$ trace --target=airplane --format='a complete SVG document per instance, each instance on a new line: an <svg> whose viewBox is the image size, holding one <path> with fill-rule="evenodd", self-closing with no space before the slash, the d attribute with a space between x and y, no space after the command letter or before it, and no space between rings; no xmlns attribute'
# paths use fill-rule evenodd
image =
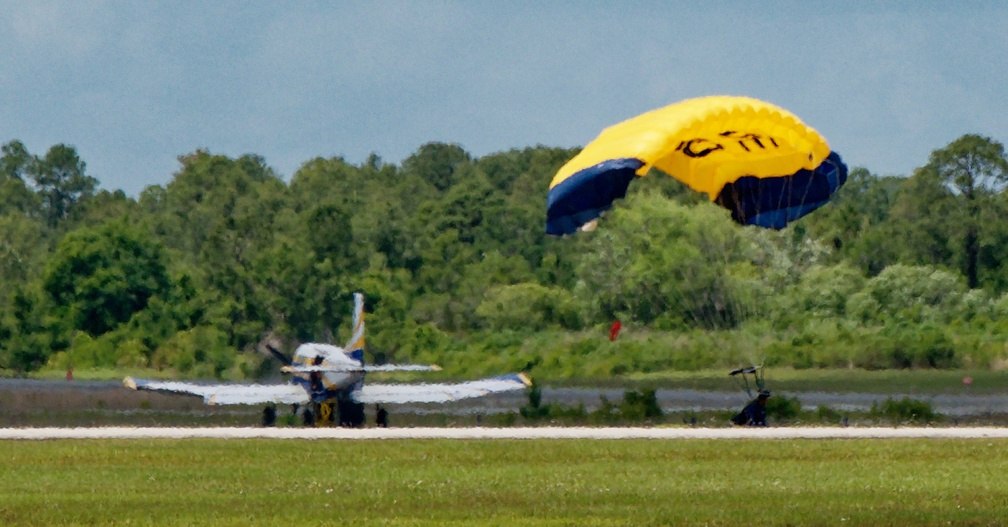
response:
<svg viewBox="0 0 1008 527"><path fill-rule="evenodd" d="M269 344L267 349L285 364L280 371L292 374L291 382L284 384L205 384L176 381L161 381L126 377L123 381L124 386L131 389L201 397L207 405L266 405L263 414L263 426L274 426L276 417L276 404L293 405L296 414L299 408L305 426L338 422L343 427L362 427L365 420L364 404L378 404L376 421L379 426L387 426L387 412L379 405L403 403L441 403L524 389L531 387L531 379L523 372L459 383L387 384L364 383L366 373L394 371L438 371L437 365L367 365L364 361L365 334L363 293L354 293L353 333L344 347L321 343L304 343L299 346L291 358Z"/></svg>

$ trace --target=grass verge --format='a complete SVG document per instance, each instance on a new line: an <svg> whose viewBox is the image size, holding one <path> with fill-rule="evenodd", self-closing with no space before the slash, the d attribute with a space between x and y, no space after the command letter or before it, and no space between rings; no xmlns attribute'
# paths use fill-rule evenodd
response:
<svg viewBox="0 0 1008 527"><path fill-rule="evenodd" d="M363 441L209 440L5 441L0 463L0 524L7 525L416 525L789 525L990 525L1002 523L1008 496L1008 458L1002 455L1008 440L748 440L744 441L564 440L496 441L408 440Z"/></svg>

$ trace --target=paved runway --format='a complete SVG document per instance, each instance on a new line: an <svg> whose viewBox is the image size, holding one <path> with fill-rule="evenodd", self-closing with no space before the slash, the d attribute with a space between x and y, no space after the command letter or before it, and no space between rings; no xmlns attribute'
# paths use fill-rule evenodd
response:
<svg viewBox="0 0 1008 527"><path fill-rule="evenodd" d="M143 401L149 408L166 410L191 405L192 400L175 396L125 390L120 381L62 381L0 378L0 403L6 397L10 406L27 405L44 410L44 404L59 404L54 410L73 408L92 408L97 404L108 410L137 410ZM780 392L785 396L798 398L805 410L827 407L841 412L867 411L875 404L880 404L890 398L897 400L906 396L929 403L935 411L943 415L958 417L998 414L1008 411L1008 394L874 394L870 393ZM515 411L527 402L527 393L515 392L445 404L410 404L388 405L393 415L408 414L422 415L432 413L463 416L480 414L490 415ZM656 391L657 401L665 413L688 411L720 411L741 408L749 398L741 391L704 391L674 388L663 388ZM583 406L588 413L599 408L601 399L617 402L622 400L625 391L619 388L559 387L545 386L542 391L542 403L574 407Z"/></svg>
<svg viewBox="0 0 1008 527"><path fill-rule="evenodd" d="M1008 428L984 427L909 427L889 428L847 427L693 428L598 428L576 427L496 428L378 428L356 429L328 428L150 428L105 427L97 428L0 428L0 440L105 439L176 439L199 438L240 439L256 438L279 439L338 440L453 439L585 439L608 440L631 439L702 439L706 440L771 439L939 438L981 439L986 438L1008 438Z"/></svg>

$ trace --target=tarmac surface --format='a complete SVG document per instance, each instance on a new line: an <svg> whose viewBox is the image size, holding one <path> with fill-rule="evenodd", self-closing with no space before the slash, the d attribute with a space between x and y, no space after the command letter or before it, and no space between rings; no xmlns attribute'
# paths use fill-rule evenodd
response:
<svg viewBox="0 0 1008 527"><path fill-rule="evenodd" d="M0 379L0 394L18 394L26 396L42 394L64 394L70 398L82 402L95 397L104 397L107 406L113 404L112 397L117 394L123 399L152 399L156 401L185 400L184 397L132 392L123 388L120 381L60 381L25 379ZM704 391L688 389L658 389L655 394L658 402L664 412L725 410L743 406L749 398L742 391ZM527 394L515 392L445 404L403 404L391 405L402 412L421 414L431 412L457 415L502 413L516 410L527 402ZM907 396L930 403L935 411L945 415L962 416L1008 412L1008 394L982 395L956 394L941 394L933 395L911 394ZM783 394L798 398L804 408L813 410L820 406L827 406L839 411L865 411L889 398L900 399L903 394L847 393L835 393L809 391ZM542 388L542 404L556 403L568 406L584 405L588 412L598 408L602 397L616 403L622 400L625 390L617 388L577 387L547 387Z"/></svg>
<svg viewBox="0 0 1008 527"><path fill-rule="evenodd" d="M0 428L48 428L135 427L139 429L166 427L243 427L260 423L262 406L207 406L198 398L128 390L118 381L69 381L18 379L0 379ZM432 426L454 427L500 425L486 419L490 416L515 413L528 402L527 394L516 392L443 404L408 404L386 405L393 418L392 425L418 428ZM1008 423L1008 394L947 394L927 395L915 394L912 399L928 402L934 411L963 426L997 426ZM719 412L737 410L747 402L747 395L740 391L703 391L687 389L658 389L655 394L660 407L667 414L678 412ZM782 394L799 399L805 411L825 407L840 412L866 411L889 398L900 399L902 395L862 393L833 393L808 391ZM604 399L618 404L623 399L624 390L618 388L548 387L542 389L542 404L558 404L568 408L582 406L587 413L596 410ZM875 425L869 422L851 422L851 428ZM369 422L373 421L374 408L368 407Z"/></svg>
<svg viewBox="0 0 1008 527"><path fill-rule="evenodd" d="M615 440L638 439L671 440L687 439L708 440L883 439L905 438L924 439L975 439L1008 438L1008 428L984 427L870 427L846 427L690 428L681 427L659 428L600 428L578 427L495 428L478 427L456 428L376 428L354 429L332 428L149 428L104 427L96 428L0 428L0 440L111 439L178 439L201 438L234 439L264 438L269 439L342 440L397 440L414 439L505 440L568 439Z"/></svg>

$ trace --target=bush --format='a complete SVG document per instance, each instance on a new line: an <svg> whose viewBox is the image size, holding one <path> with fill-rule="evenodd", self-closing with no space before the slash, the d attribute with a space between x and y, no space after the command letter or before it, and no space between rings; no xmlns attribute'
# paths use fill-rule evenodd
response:
<svg viewBox="0 0 1008 527"><path fill-rule="evenodd" d="M520 409L520 415L526 419L534 421L543 420L560 420L580 422L584 421L588 418L597 423L640 422L661 419L663 413L657 402L655 389L644 389L638 392L633 390L626 391L622 402L618 405L613 404L604 396L600 396L600 408L589 415L582 404L575 407L567 407L557 404L541 404L541 389L534 381L529 393L529 403Z"/></svg>
<svg viewBox="0 0 1008 527"><path fill-rule="evenodd" d="M563 289L543 287L537 284L523 283L514 285L494 286L487 290L482 301L476 310L476 316L493 330L540 330L553 325L574 329L580 328L581 323L574 299L570 293Z"/></svg>
<svg viewBox="0 0 1008 527"><path fill-rule="evenodd" d="M865 347L854 359L855 366L871 370L894 368L902 369L917 368L956 368L962 366L962 359L957 355L953 342L944 329L932 326L902 325L888 328L868 339Z"/></svg>
<svg viewBox="0 0 1008 527"><path fill-rule="evenodd" d="M169 368L181 373L189 373L200 377L221 379L226 371L234 365L236 351L227 344L227 335L214 327L199 326L188 330L177 333L160 346L154 353L151 366L159 370Z"/></svg>
<svg viewBox="0 0 1008 527"><path fill-rule="evenodd" d="M619 408L619 414L623 419L633 421L642 421L660 418L664 414L657 402L655 389L645 388L639 392L633 390L625 391L623 401Z"/></svg>
<svg viewBox="0 0 1008 527"><path fill-rule="evenodd" d="M929 403L904 397L902 400L896 401L891 398L889 398L880 405L873 403L869 414L878 417L882 417L898 423L928 423L934 421L938 416Z"/></svg>
<svg viewBox="0 0 1008 527"><path fill-rule="evenodd" d="M845 416L842 413L828 406L818 406L816 414L818 419L823 422L836 423L841 422Z"/></svg>
<svg viewBox="0 0 1008 527"><path fill-rule="evenodd" d="M534 421L541 420L551 420L561 418L568 419L581 420L585 417L586 413L583 405L572 409L557 405L550 404L544 405L541 404L541 389L538 384L533 380L532 386L528 394L528 404L520 408L519 413L523 418Z"/></svg>
<svg viewBox="0 0 1008 527"><path fill-rule="evenodd" d="M766 411L768 418L772 418L777 421L783 421L796 418L801 410L801 402L795 397L773 396L767 399L766 407Z"/></svg>
<svg viewBox="0 0 1008 527"><path fill-rule="evenodd" d="M968 291L960 275L928 266L913 266L901 264L895 264L887 267L878 275L868 281L864 290L850 296L846 305L846 312L865 323L883 323L894 320L911 321L917 323L929 321L948 321L964 313L963 300Z"/></svg>

